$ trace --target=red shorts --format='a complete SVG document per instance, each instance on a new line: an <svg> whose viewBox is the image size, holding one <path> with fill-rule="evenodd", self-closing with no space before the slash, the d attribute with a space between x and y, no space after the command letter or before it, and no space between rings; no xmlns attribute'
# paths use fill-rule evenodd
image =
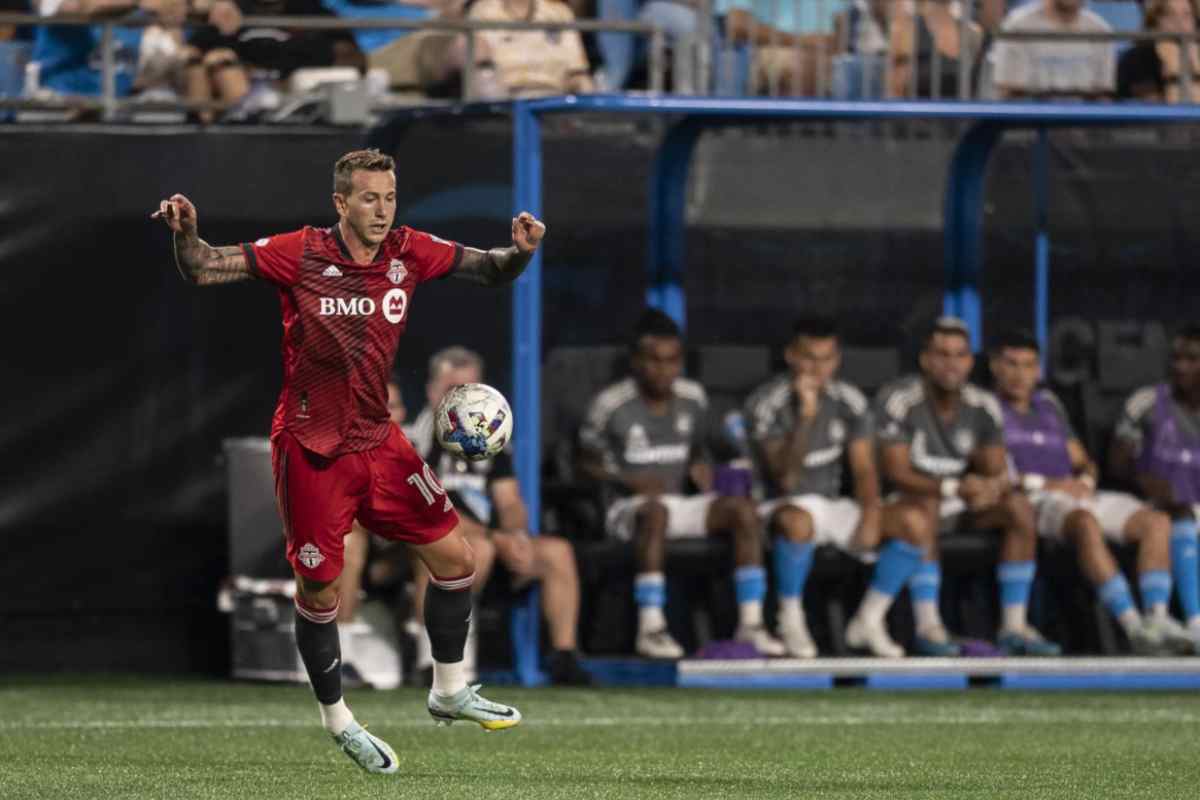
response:
<svg viewBox="0 0 1200 800"><path fill-rule="evenodd" d="M424 462L397 425L392 425L387 440L373 449L328 459L305 449L286 429L271 442L277 502L286 536L287 558L297 573L317 581L331 581L340 574L343 566L343 539L356 519L374 535L423 546L445 537L458 523L459 517L432 469Z"/></svg>

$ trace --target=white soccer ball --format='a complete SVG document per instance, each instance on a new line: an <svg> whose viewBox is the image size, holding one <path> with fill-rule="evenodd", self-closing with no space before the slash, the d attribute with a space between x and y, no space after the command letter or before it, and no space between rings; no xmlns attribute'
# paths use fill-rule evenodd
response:
<svg viewBox="0 0 1200 800"><path fill-rule="evenodd" d="M505 397L493 387L479 383L468 383L451 387L438 406L435 417L437 442L447 451L473 461L485 460L498 454L510 440L513 426L513 414Z"/></svg>

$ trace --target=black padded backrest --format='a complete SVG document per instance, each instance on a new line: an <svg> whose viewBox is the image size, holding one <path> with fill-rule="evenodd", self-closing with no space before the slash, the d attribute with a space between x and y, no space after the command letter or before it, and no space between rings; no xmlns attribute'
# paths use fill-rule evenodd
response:
<svg viewBox="0 0 1200 800"><path fill-rule="evenodd" d="M548 457L569 461L573 453L575 438L592 399L601 390L627 372L628 354L626 347L615 346L567 347L555 348L548 353L542 369L541 403L542 447L543 460ZM568 464L564 463L559 467L566 468Z"/></svg>
<svg viewBox="0 0 1200 800"><path fill-rule="evenodd" d="M696 369L693 376L708 392L729 395L741 394L743 398L770 376L770 349L764 346L729 346L717 345L698 348L696 355Z"/></svg>
<svg viewBox="0 0 1200 800"><path fill-rule="evenodd" d="M842 346L842 363L838 377L860 389L869 397L873 396L877 389L900 375L900 354L898 348L888 347L862 347Z"/></svg>
<svg viewBox="0 0 1200 800"><path fill-rule="evenodd" d="M1116 321L1105 321L1097 324L1096 354L1097 358L1097 380L1100 391L1107 393L1126 393L1139 387L1162 380L1165 372L1168 345L1164 326L1160 322Z"/></svg>

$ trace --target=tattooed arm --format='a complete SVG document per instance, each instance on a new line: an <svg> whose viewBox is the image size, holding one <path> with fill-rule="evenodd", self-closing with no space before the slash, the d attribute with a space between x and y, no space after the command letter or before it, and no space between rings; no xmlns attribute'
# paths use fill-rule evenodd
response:
<svg viewBox="0 0 1200 800"><path fill-rule="evenodd" d="M151 218L162 218L174 234L174 253L177 266L182 277L191 283L198 285L223 284L247 279L253 276L241 246L213 247L198 237L197 228L197 213L193 204L184 195L176 194L169 199L161 201L159 210L153 214Z"/></svg>
<svg viewBox="0 0 1200 800"><path fill-rule="evenodd" d="M495 248L485 251L474 248L464 248L461 260L453 276L488 286L501 286L512 282L524 271L545 234L546 226L527 212L522 212L512 223L512 233L513 245L506 248Z"/></svg>

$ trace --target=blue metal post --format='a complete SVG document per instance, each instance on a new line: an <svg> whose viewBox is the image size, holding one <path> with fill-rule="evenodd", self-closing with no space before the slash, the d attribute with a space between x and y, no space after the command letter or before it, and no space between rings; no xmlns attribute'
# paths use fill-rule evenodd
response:
<svg viewBox="0 0 1200 800"><path fill-rule="evenodd" d="M947 280L943 312L961 317L970 327L972 349L977 352L981 349L983 326L980 298L980 281L982 274L982 235L984 180L990 154L1003 129L999 123L975 122L958 144L948 172L944 223L945 265Z"/></svg>
<svg viewBox="0 0 1200 800"><path fill-rule="evenodd" d="M516 473L528 512L530 535L536 535L540 519L540 366L541 344L541 253L540 248L514 286L512 301L513 326L514 454ZM542 157L540 119L527 102L519 101L513 105L513 215L525 210L540 218L542 214ZM546 682L539 668L539 590L534 586L525 601L514 605L511 621L515 678L523 685L530 686Z"/></svg>
<svg viewBox="0 0 1200 800"><path fill-rule="evenodd" d="M682 329L686 327L686 302L683 285L686 196L687 180L694 146L704 125L700 118L688 117L670 129L660 147L655 162L650 185L650 225L647 261L647 305L665 311Z"/></svg>
<svg viewBox="0 0 1200 800"><path fill-rule="evenodd" d="M1035 226L1035 331L1041 350L1043 369L1048 355L1049 281L1049 262L1050 246L1048 230L1048 182L1049 160L1048 129L1040 126L1037 131L1037 139L1034 150L1033 175Z"/></svg>

